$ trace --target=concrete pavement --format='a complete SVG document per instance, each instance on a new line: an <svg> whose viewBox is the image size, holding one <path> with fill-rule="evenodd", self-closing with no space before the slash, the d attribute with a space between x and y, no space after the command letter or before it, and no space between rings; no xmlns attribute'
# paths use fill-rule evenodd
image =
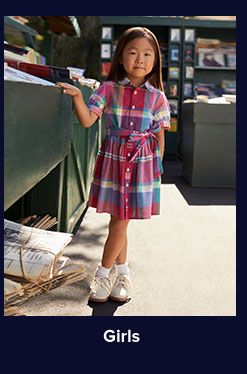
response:
<svg viewBox="0 0 247 374"><path fill-rule="evenodd" d="M236 306L235 302L236 294L236 239L235 235L236 225L235 189L197 188L190 187L183 177L181 163L174 161L167 161L165 174L161 188L161 215L153 217L149 220L134 220L130 222L128 230L129 236L129 253L128 258L131 271L133 286L129 301L123 304L111 301L103 304L88 303L89 285L101 257L109 220L109 214L97 214L93 208L89 208L80 226L71 243L66 247L65 254L72 258L83 262L87 268L88 276L84 281L55 289L29 300L20 307L24 314L28 316L107 316L111 315L118 316L232 316L236 315Z"/></svg>

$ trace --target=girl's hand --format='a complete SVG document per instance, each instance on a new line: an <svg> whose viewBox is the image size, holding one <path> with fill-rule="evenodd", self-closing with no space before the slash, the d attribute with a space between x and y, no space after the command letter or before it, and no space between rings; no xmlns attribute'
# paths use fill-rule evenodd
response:
<svg viewBox="0 0 247 374"><path fill-rule="evenodd" d="M79 88L76 87L67 83L62 82L58 82L57 81L56 86L63 88L63 93L70 95L72 97L82 96L82 94Z"/></svg>

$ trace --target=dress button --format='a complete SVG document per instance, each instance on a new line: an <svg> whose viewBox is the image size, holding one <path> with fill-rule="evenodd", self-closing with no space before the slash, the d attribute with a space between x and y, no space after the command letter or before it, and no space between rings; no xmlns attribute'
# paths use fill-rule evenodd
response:
<svg viewBox="0 0 247 374"><path fill-rule="evenodd" d="M137 91L134 91L135 96L137 93Z"/></svg>
<svg viewBox="0 0 247 374"><path fill-rule="evenodd" d="M128 198L126 198L126 202L128 202Z"/></svg>
<svg viewBox="0 0 247 374"><path fill-rule="evenodd" d="M130 122L130 126L133 126L133 122Z"/></svg>
<svg viewBox="0 0 247 374"><path fill-rule="evenodd" d="M132 109L135 109L135 105L134 106L133 104Z"/></svg>
<svg viewBox="0 0 247 374"><path fill-rule="evenodd" d="M131 171L129 170L131 169L127 168L127 172Z"/></svg>
<svg viewBox="0 0 247 374"><path fill-rule="evenodd" d="M126 183L126 187L129 187L129 185L130 184Z"/></svg>
<svg viewBox="0 0 247 374"><path fill-rule="evenodd" d="M130 157L130 153L128 153L127 156Z"/></svg>

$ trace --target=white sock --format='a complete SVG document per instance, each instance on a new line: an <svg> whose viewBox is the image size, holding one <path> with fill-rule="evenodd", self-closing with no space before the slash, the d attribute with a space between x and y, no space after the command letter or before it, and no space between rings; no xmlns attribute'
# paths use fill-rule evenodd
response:
<svg viewBox="0 0 247 374"><path fill-rule="evenodd" d="M130 276L130 270L128 266L128 263L123 263L125 264L116 264L116 267L118 274L122 274L125 275Z"/></svg>
<svg viewBox="0 0 247 374"><path fill-rule="evenodd" d="M109 275L111 268L108 268L110 269L104 267L100 265L99 265L96 272L95 276L98 277L109 277Z"/></svg>

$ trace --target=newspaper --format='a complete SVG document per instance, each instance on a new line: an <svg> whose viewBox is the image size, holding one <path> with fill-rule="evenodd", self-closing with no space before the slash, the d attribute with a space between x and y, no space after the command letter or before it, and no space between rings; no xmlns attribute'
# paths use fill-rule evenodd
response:
<svg viewBox="0 0 247 374"><path fill-rule="evenodd" d="M24 291L22 285L19 283L14 281L7 278L4 278L4 296L7 297L8 297L14 294L15 295L23 295L24 293Z"/></svg>
<svg viewBox="0 0 247 374"><path fill-rule="evenodd" d="M85 86L89 87L93 89L97 89L100 85L100 84L101 83L96 80L91 78L79 77L78 79L79 83L83 86Z"/></svg>
<svg viewBox="0 0 247 374"><path fill-rule="evenodd" d="M55 288L70 284L82 280L86 277L87 273L84 265L76 261L72 261L67 257L63 256L58 260L61 260L58 265L58 268L56 273L51 280L45 281L40 281L35 283L31 282L28 282L23 279L13 277L13 280L5 278L4 281L4 315L7 316L20 315L24 315L18 307L29 299L36 296L49 291Z"/></svg>
<svg viewBox="0 0 247 374"><path fill-rule="evenodd" d="M59 258L63 253L65 246L72 240L72 234L58 232L54 232L35 228L22 225L5 219L4 222L4 273L13 276L21 277L31 282L51 280L55 272Z"/></svg>
<svg viewBox="0 0 247 374"><path fill-rule="evenodd" d="M43 85L48 86L55 86L55 84L51 82L41 78L35 76L17 69L11 67L6 64L4 64L4 80L16 81L30 83Z"/></svg>

